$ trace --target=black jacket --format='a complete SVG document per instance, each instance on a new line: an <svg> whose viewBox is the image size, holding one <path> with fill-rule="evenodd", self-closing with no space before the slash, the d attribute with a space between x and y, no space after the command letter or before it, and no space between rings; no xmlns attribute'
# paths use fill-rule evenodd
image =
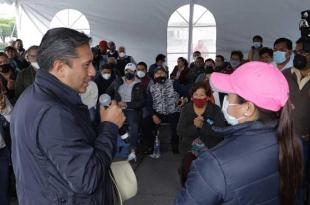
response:
<svg viewBox="0 0 310 205"><path fill-rule="evenodd" d="M225 119L221 110L217 105L210 103L209 102L203 115L204 119L204 124L201 129L197 129L194 125L194 120L197 116L194 111L192 102L190 102L182 109L177 128L177 132L180 139L181 152L184 153L191 150L192 141L198 137L204 142L204 144L209 148L211 148L218 144L223 138L213 131L212 128L213 126L218 127L226 127Z"/></svg>
<svg viewBox="0 0 310 205"><path fill-rule="evenodd" d="M95 77L94 81L97 85L98 89L98 96L103 95L101 94L106 93L107 88L111 85L115 78L115 76L113 73L110 78L111 79L105 80L100 73Z"/></svg>
<svg viewBox="0 0 310 205"><path fill-rule="evenodd" d="M12 149L12 159L14 170L16 177L16 184L19 203L25 205L50 205L67 204L71 205L98 204L112 204L112 184L108 172L113 157L116 152L118 129L116 125L106 122L99 125L97 134L93 128L90 120L87 106L83 105L78 93L65 85L52 75L43 70L39 70L36 76L35 82L29 87L19 99L15 105L11 119Z"/></svg>
<svg viewBox="0 0 310 205"><path fill-rule="evenodd" d="M180 205L274 205L279 205L280 186L279 165L279 148L276 135L277 122L272 122L265 124L258 121L247 123L215 130L225 136L224 140L214 148L205 152L199 156L197 160L193 161L191 168L185 187L177 198L175 204Z"/></svg>

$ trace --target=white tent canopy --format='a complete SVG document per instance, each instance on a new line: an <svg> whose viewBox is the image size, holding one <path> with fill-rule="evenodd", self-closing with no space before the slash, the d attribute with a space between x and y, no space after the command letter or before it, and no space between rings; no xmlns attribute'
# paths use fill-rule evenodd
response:
<svg viewBox="0 0 310 205"><path fill-rule="evenodd" d="M93 41L93 46L103 39L116 41L117 46L125 45L128 54L134 56L137 61L143 60L150 64L154 62L155 56L159 53L167 53L167 27L170 16L180 7L190 3L200 5L206 8L214 15L216 23L216 53L229 57L230 50L240 49L246 54L250 46L253 35L260 34L264 39L264 45L272 47L274 40L280 37L286 37L295 42L300 34L298 27L300 16L300 12L310 8L310 4L309 0L262 0L258 1L252 0L93 0L89 1L73 0L60 1L38 0L19 0L14 2L18 13L17 24L18 37L23 39L26 47L35 44L39 44L42 36L50 27L52 20L56 13L64 9L74 9L84 14L89 23L89 31ZM8 0L4 2L13 2Z"/></svg>

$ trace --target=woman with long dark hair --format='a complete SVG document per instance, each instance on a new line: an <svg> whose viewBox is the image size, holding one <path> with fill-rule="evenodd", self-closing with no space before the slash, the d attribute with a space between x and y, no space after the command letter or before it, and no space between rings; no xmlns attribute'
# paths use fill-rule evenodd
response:
<svg viewBox="0 0 310 205"><path fill-rule="evenodd" d="M178 80L180 84L187 84L186 77L187 74L189 70L188 65L188 63L186 59L182 57L179 57L177 61L177 65L174 68L171 74L170 73L170 78L174 80Z"/></svg>
<svg viewBox="0 0 310 205"><path fill-rule="evenodd" d="M224 136L224 140L215 147L200 155L198 159L193 162L185 187L176 200L176 204L215 205L221 204L238 205L248 204L253 205L259 204L270 205L294 205L297 192L302 181L303 173L302 147L299 138L293 133L293 124L291 120L291 107L288 84L282 73L272 65L259 62L251 62L240 66L232 75L213 73L210 78L210 83L213 89L227 94L224 99L222 110L227 121L232 126L225 128L213 128L220 134Z"/></svg>

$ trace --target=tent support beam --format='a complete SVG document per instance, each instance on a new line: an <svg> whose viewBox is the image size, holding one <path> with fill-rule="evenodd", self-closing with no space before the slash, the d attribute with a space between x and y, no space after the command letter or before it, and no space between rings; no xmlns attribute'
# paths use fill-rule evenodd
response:
<svg viewBox="0 0 310 205"><path fill-rule="evenodd" d="M189 0L190 7L189 18L189 30L188 47L188 59L190 63L192 60L192 44L193 28L193 16L195 0Z"/></svg>

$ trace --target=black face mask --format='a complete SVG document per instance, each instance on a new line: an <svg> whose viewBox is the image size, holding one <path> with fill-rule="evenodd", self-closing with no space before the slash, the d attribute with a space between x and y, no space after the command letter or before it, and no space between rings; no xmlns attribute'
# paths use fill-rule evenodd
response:
<svg viewBox="0 0 310 205"><path fill-rule="evenodd" d="M113 53L114 53L116 48L114 47L116 46L111 46L110 48L110 52Z"/></svg>
<svg viewBox="0 0 310 205"><path fill-rule="evenodd" d="M293 63L294 67L299 70L303 70L307 65L307 61L306 57L300 54L296 54L294 58Z"/></svg>
<svg viewBox="0 0 310 205"><path fill-rule="evenodd" d="M3 73L8 73L11 68L11 65L9 64L5 64L0 66L0 71Z"/></svg>
<svg viewBox="0 0 310 205"><path fill-rule="evenodd" d="M158 78L154 78L155 83L164 84L166 81L166 77L156 77Z"/></svg>
<svg viewBox="0 0 310 205"><path fill-rule="evenodd" d="M134 79L135 75L135 74L127 72L126 74L125 72L125 77L127 80L131 80Z"/></svg>

